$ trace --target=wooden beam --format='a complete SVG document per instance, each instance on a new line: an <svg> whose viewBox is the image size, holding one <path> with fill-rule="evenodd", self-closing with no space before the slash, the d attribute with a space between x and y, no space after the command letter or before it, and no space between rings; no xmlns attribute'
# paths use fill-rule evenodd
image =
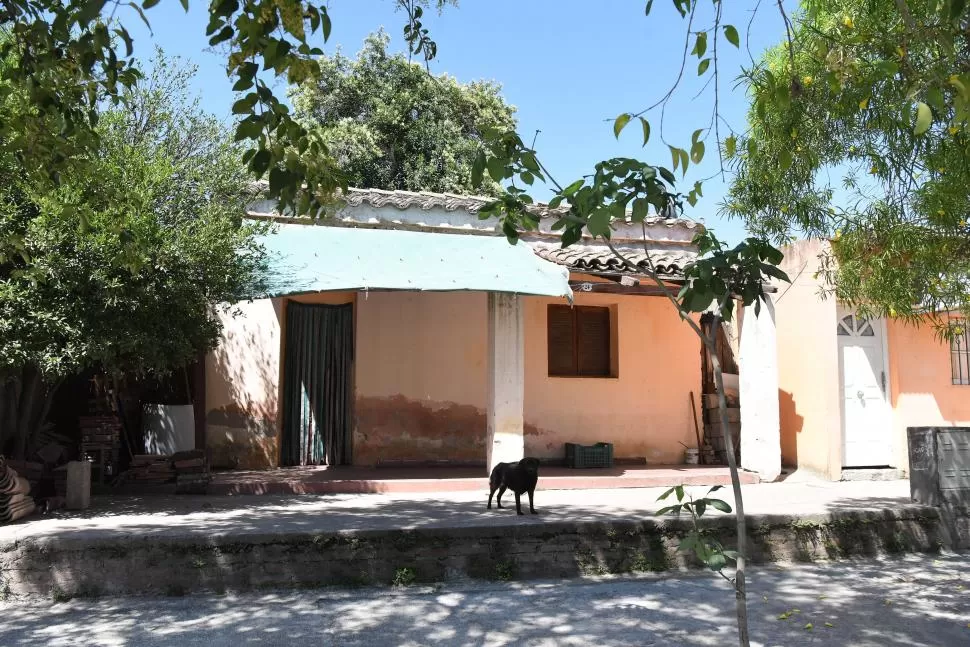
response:
<svg viewBox="0 0 970 647"><path fill-rule="evenodd" d="M587 282L583 281L570 280L569 284L574 293L588 293L615 294L637 296L663 296L663 293L659 286L645 284L630 286L614 283ZM675 293L679 290L679 287L672 287Z"/></svg>

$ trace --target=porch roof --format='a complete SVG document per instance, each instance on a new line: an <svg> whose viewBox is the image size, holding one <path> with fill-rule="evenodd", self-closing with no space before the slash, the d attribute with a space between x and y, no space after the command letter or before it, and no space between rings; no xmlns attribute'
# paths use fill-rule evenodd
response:
<svg viewBox="0 0 970 647"><path fill-rule="evenodd" d="M478 291L572 298L567 269L537 257L526 244L511 245L503 237L291 224L278 224L274 231L263 236L261 241L268 253L270 268L269 286L264 296L271 297L316 292L358 290L454 291Z"/></svg>

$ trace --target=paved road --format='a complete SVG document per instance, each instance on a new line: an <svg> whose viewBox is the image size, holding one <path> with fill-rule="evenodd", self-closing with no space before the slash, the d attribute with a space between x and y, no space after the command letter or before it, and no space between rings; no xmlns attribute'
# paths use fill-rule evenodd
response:
<svg viewBox="0 0 970 647"><path fill-rule="evenodd" d="M0 645L182 647L333 645L337 646L440 645L502 646L507 645L556 646L735 645L732 592L724 581L702 572L663 578L475 585L389 590L328 591L155 599L137 598L34 604L0 604ZM771 567L751 571L749 599L753 644L897 647L970 645L970 583L964 555L938 557L915 556L893 561L865 561L794 567Z"/></svg>

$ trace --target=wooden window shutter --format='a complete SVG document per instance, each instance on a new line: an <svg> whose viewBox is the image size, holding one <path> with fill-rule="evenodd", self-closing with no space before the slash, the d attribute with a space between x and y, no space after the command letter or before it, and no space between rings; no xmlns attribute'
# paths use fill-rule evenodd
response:
<svg viewBox="0 0 970 647"><path fill-rule="evenodd" d="M577 353L578 374L582 376L610 376L611 370L610 309L601 307L576 307Z"/></svg>
<svg viewBox="0 0 970 647"><path fill-rule="evenodd" d="M560 305L549 305L547 313L548 361L548 375L553 376L573 376L577 374L576 341L576 334L573 310L570 306Z"/></svg>

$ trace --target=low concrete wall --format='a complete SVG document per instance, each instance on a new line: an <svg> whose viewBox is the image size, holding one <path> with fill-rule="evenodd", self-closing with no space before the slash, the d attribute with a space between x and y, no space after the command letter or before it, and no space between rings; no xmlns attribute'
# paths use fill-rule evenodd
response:
<svg viewBox="0 0 970 647"><path fill-rule="evenodd" d="M57 600L78 596L137 594L181 595L195 592L297 587L383 585L397 581L434 582L471 578L496 580L569 577L678 569L698 566L675 549L689 525L684 519L543 524L513 523L502 526L341 532L322 534L229 534L195 537L94 539L81 536L38 539L0 545L0 589L6 597L50 596ZM894 511L856 512L848 511L809 517L770 515L749 517L749 561L754 563L822 560L896 553L970 549L970 516L922 506L910 506ZM729 546L733 543L734 519L725 516L703 519L703 529Z"/></svg>

